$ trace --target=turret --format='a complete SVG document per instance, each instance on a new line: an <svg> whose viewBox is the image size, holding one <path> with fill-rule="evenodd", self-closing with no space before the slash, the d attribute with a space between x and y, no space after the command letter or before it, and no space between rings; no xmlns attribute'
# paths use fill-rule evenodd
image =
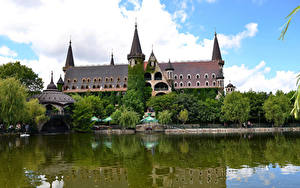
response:
<svg viewBox="0 0 300 188"><path fill-rule="evenodd" d="M135 24L135 28L134 35L133 39L130 53L127 56L127 58L131 67L139 63L143 63L145 59L145 55L142 52L142 51L139 39L137 27L137 24Z"/></svg>
<svg viewBox="0 0 300 188"><path fill-rule="evenodd" d="M217 37L217 33L215 32L214 44L213 46L212 61L218 61L220 68L223 68L224 62L222 59L221 52L219 46L218 40Z"/></svg>
<svg viewBox="0 0 300 188"><path fill-rule="evenodd" d="M114 66L114 60L113 53L111 54L111 58L110 65L113 66Z"/></svg>
<svg viewBox="0 0 300 188"><path fill-rule="evenodd" d="M75 66L74 64L74 60L72 50L71 41L70 39L69 46L66 60L65 65L63 68L64 73L69 67L73 67Z"/></svg>
<svg viewBox="0 0 300 188"><path fill-rule="evenodd" d="M169 80L173 80L173 77L174 69L170 61L170 58L167 66L165 69L166 72L167 70L167 79Z"/></svg>
<svg viewBox="0 0 300 188"><path fill-rule="evenodd" d="M60 77L57 83L57 87L60 92L61 90L62 92L63 88L64 83L62 78L60 74Z"/></svg>

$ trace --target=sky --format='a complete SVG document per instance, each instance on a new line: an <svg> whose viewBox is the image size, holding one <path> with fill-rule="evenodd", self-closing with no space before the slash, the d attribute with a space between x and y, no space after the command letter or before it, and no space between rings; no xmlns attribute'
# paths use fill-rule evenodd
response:
<svg viewBox="0 0 300 188"><path fill-rule="evenodd" d="M64 66L70 38L72 42L75 66L84 65L100 65L109 63L111 53L113 52L116 64L127 64L127 54L129 53L133 36L135 22L137 22L140 40L143 52L148 60L152 48L159 62L176 61L211 60L214 32L217 32L223 58L225 62L224 68L225 84L233 83L239 91L246 91L250 90L272 92L279 90L286 92L296 89L296 77L300 70L300 39L299 35L300 27L300 12L294 17L284 40L278 40L286 17L296 6L300 5L300 0L162 0L25 0L0 0L0 64L14 61L18 61L34 70L44 81L45 88L50 80L51 71L54 71L54 80L59 80L59 75L63 75L62 67Z"/></svg>

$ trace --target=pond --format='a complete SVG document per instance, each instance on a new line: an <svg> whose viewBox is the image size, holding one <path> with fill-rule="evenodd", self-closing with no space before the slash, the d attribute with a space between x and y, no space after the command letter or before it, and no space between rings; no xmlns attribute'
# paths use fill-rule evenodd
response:
<svg viewBox="0 0 300 188"><path fill-rule="evenodd" d="M15 136L0 136L0 187L51 187L97 187L110 187L114 188L125 187L187 187L273 187L299 187L300 183L300 134L238 135L215 136L177 135L151 134L121 135L67 134L60 135L40 135L23 138Z"/></svg>

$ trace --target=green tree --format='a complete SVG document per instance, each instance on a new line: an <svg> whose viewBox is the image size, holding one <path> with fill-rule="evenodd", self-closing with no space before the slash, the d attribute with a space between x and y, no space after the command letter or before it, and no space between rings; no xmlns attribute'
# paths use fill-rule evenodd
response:
<svg viewBox="0 0 300 188"><path fill-rule="evenodd" d="M134 90L129 90L125 95L122 100L124 106L131 109L139 114L139 115L143 115L144 111L144 105L143 100L139 97L139 93Z"/></svg>
<svg viewBox="0 0 300 188"><path fill-rule="evenodd" d="M30 101L26 102L26 117L24 117L25 121L30 124L34 124L37 125L49 119L45 116L46 109L43 105L39 104L39 103L38 99L31 99Z"/></svg>
<svg viewBox="0 0 300 188"><path fill-rule="evenodd" d="M72 116L73 122L73 126L74 130L88 132L86 131L90 131L94 123L95 122L91 122L91 118L93 115L94 105L93 107L92 101L94 101L87 97L83 97L81 98L77 98L77 100L74 104L74 107Z"/></svg>
<svg viewBox="0 0 300 188"><path fill-rule="evenodd" d="M198 111L198 120L201 122L206 123L210 122L214 122L218 121L221 115L221 111L222 101L214 99L207 98L205 101L199 100L201 101L198 101L199 108Z"/></svg>
<svg viewBox="0 0 300 188"><path fill-rule="evenodd" d="M289 99L283 92L279 91L277 91L276 95L271 95L265 102L263 106L263 108L265 112L266 119L271 122L275 122L274 123L275 126L279 126L283 125L286 119L288 118L290 110L290 103Z"/></svg>
<svg viewBox="0 0 300 188"><path fill-rule="evenodd" d="M110 116L114 111L115 109L114 105L110 104L108 104L105 108L105 112L106 116Z"/></svg>
<svg viewBox="0 0 300 188"><path fill-rule="evenodd" d="M4 64L0 66L0 78L5 79L10 77L14 77L18 80L25 86L26 86L30 95L38 93L43 89L43 82L41 78L39 78L37 74L33 72L33 70L24 65L21 65L20 62L16 61L18 62Z"/></svg>
<svg viewBox="0 0 300 188"><path fill-rule="evenodd" d="M184 125L187 120L188 120L189 116L189 112L185 109L181 111L180 112L178 116L178 120L180 120Z"/></svg>
<svg viewBox="0 0 300 188"><path fill-rule="evenodd" d="M131 128L135 128L136 125L139 121L139 114L136 113L136 112L128 110L126 110L122 112L121 113L119 120L120 125L124 127L125 128L129 127Z"/></svg>
<svg viewBox="0 0 300 188"><path fill-rule="evenodd" d="M123 111L128 111L128 108L124 107L126 106L121 106L120 108L116 110L111 114L112 122L114 124L119 124L121 115Z"/></svg>
<svg viewBox="0 0 300 188"><path fill-rule="evenodd" d="M167 110L163 111L158 114L158 120L161 124L166 125L170 123L171 123L172 119L171 120L172 116L172 113Z"/></svg>
<svg viewBox="0 0 300 188"><path fill-rule="evenodd" d="M268 96L266 92L259 92L249 91L244 93L243 92L243 96L247 97L248 98L250 103L250 107L249 120L252 122L257 122L261 121L265 122L264 114L263 105Z"/></svg>
<svg viewBox="0 0 300 188"><path fill-rule="evenodd" d="M24 112L26 112L25 108L26 106L26 89L25 87L21 85L20 81L19 81L14 78L8 78L4 80L0 80L0 121L2 121L7 125L11 124L15 124L18 122L22 121L24 117Z"/></svg>
<svg viewBox="0 0 300 188"><path fill-rule="evenodd" d="M232 92L231 94L227 94L225 97L223 107L222 105L221 111L223 115L224 120L228 121L237 122L241 125L244 122L248 120L250 109L249 99L248 98L243 96L240 92Z"/></svg>

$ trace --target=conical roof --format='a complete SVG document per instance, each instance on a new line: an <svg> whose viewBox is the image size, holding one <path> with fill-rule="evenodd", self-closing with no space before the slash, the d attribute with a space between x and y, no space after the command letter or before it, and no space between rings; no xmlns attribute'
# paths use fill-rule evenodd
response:
<svg viewBox="0 0 300 188"><path fill-rule="evenodd" d="M145 59L145 55L142 52L142 51L139 38L138 34L137 25L138 24L135 24L135 28L134 35L131 48L130 55L129 53L127 57L128 59L128 60L132 58L137 57L142 58L143 60Z"/></svg>
<svg viewBox="0 0 300 188"><path fill-rule="evenodd" d="M166 71L171 70L175 71L174 70L174 69L170 61L170 58L167 66L165 69Z"/></svg>
<svg viewBox="0 0 300 188"><path fill-rule="evenodd" d="M66 60L65 67L71 67L69 66L74 67L74 60L72 51L71 40L69 43L69 46Z"/></svg>
<svg viewBox="0 0 300 188"><path fill-rule="evenodd" d="M218 40L217 37L217 33L215 33L214 44L213 49L212 60L222 60L221 53L219 46Z"/></svg>
<svg viewBox="0 0 300 188"><path fill-rule="evenodd" d="M57 83L58 84L64 84L63 80L62 79L61 74L60 77Z"/></svg>
<svg viewBox="0 0 300 188"><path fill-rule="evenodd" d="M110 65L113 65L114 67L114 59L113 54L112 52L111 57Z"/></svg>

